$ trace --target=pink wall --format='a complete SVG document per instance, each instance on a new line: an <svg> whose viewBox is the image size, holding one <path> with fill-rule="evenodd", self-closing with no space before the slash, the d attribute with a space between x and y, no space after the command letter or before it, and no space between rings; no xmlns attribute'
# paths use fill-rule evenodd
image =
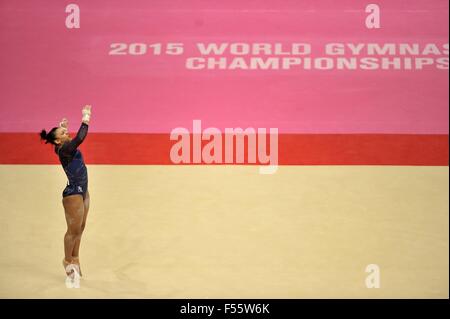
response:
<svg viewBox="0 0 450 319"><path fill-rule="evenodd" d="M448 0L375 1L382 9L382 29L369 30L364 26L366 1L192 1L98 1L32 1L2 0L0 4L0 86L0 132L34 132L44 127L49 128L65 115L77 127L82 104L93 104L92 132L169 132L176 126L190 127L193 119L201 119L204 126L224 127L278 127L281 133L389 133L448 134L448 71L431 67L424 70L356 71L280 70L276 71L214 70L193 71L185 68L184 62L188 56L198 56L193 49L196 42L264 42L273 43L308 42L316 49L329 42L352 43L448 43ZM134 42L153 43L183 42L187 50L180 56L109 56L109 45L114 42ZM65 26L65 6L70 3L77 3L81 10L81 28L69 30Z"/></svg>

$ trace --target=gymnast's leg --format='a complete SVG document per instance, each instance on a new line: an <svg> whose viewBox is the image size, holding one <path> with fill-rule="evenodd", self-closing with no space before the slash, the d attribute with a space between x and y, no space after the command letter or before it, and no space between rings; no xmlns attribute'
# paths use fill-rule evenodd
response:
<svg viewBox="0 0 450 319"><path fill-rule="evenodd" d="M76 240L73 250L72 255L72 259L74 263L78 264L78 266L80 266L79 257L79 251L82 235L84 231L89 210L90 200L90 196L88 191L87 191L83 202L84 206L84 213L82 222L81 227L81 233L80 237ZM81 267L80 270L80 275L82 275L81 271Z"/></svg>
<svg viewBox="0 0 450 319"><path fill-rule="evenodd" d="M63 205L64 207L67 226L67 230L64 239L64 247L65 257L63 262L65 269L70 263L74 263L72 255L76 243L81 237L82 231L82 227L84 212L84 204L82 195L76 194L63 197Z"/></svg>

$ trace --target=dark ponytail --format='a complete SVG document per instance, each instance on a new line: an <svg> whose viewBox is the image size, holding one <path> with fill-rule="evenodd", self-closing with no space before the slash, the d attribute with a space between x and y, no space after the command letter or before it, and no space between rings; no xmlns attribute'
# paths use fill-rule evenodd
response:
<svg viewBox="0 0 450 319"><path fill-rule="evenodd" d="M56 145L56 143L54 142L56 138L55 134L57 127L53 127L47 134L46 130L42 129L39 135L40 135L41 140L45 140L45 144L50 143L54 145Z"/></svg>
<svg viewBox="0 0 450 319"><path fill-rule="evenodd" d="M40 136L41 140L47 140L47 134L45 129L44 129L40 132Z"/></svg>

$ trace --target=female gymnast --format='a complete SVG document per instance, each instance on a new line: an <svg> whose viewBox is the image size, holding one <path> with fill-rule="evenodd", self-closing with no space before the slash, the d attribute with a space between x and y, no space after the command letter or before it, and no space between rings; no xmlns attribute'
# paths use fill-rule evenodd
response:
<svg viewBox="0 0 450 319"><path fill-rule="evenodd" d="M48 133L44 130L41 131L40 136L45 142L54 145L54 151L57 154L68 179L68 183L62 194L63 197L62 202L65 212L65 216L67 225L67 231L64 237L64 248L65 256L63 260L63 265L67 275L71 275L72 271L67 270L69 265L76 265L70 269L75 268L81 277L79 255L80 241L84 230L89 209L88 175L82 154L77 148L84 140L87 135L91 112L91 105L86 105L82 110L82 123L75 138L71 138L68 133L68 123L65 118L60 122L59 127L52 128Z"/></svg>

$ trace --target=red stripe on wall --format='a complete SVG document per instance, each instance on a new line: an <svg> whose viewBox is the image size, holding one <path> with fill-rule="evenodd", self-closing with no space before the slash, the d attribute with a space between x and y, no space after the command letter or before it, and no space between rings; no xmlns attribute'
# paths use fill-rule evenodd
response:
<svg viewBox="0 0 450 319"><path fill-rule="evenodd" d="M448 135L355 134L280 134L278 138L279 158L279 165L411 165L448 166L449 150L449 140ZM173 165L170 156L170 149L177 142L169 140L169 134L135 134L113 133L90 133L81 147L85 160L87 164L110 164ZM59 164L58 159L51 146L43 144L36 133L0 133L0 164Z"/></svg>

